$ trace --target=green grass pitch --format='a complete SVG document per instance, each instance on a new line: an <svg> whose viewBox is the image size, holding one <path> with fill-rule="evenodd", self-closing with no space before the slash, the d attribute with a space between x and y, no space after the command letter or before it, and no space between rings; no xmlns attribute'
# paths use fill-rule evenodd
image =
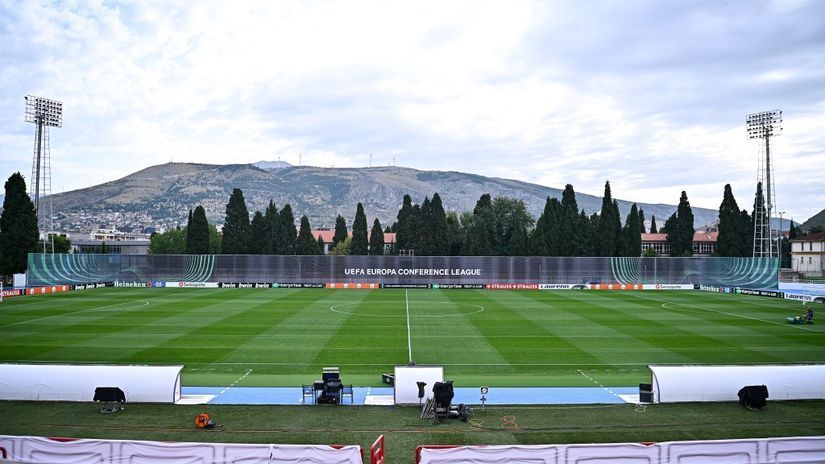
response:
<svg viewBox="0 0 825 464"><path fill-rule="evenodd" d="M594 382L613 386L632 386L649 379L648 364L735 364L825 362L825 329L820 325L789 325L784 318L804 312L801 303L784 300L703 292L629 291L356 290L294 289L166 289L101 289L6 299L0 306L0 362L116 363L121 364L185 364L183 386L271 386L294 386L315 380L324 366L340 366L343 380L356 385L380 385L380 374L413 360L418 364L444 365L446 376L461 386L594 386Z"/></svg>

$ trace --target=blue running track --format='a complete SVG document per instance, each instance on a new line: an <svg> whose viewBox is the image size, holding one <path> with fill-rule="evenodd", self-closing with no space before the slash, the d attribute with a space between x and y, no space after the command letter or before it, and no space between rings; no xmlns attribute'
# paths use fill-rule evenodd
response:
<svg viewBox="0 0 825 464"><path fill-rule="evenodd" d="M491 387L486 396L486 405L537 405L560 404L619 404L627 402L618 395L638 395L638 388L626 387L605 388L595 387ZM298 387L182 387L182 395L211 395L215 396L206 404L282 405L295 405L302 404L302 389ZM352 404L348 398L343 399L342 404L364 405L368 395L393 396L394 390L390 387L354 387ZM453 403L461 403L479 405L481 396L479 388L455 387ZM305 400L312 404L312 397Z"/></svg>

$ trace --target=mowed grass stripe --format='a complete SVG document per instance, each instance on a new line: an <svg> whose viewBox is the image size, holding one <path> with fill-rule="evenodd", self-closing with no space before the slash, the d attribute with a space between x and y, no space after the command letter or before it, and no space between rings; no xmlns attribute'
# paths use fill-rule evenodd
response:
<svg viewBox="0 0 825 464"><path fill-rule="evenodd" d="M321 351L328 346L337 326L341 324L340 317L328 310L339 300L333 292L311 290L301 290L303 300L300 308L292 308L283 320L244 343L231 353L224 357L220 362L251 363L258 361L271 362L275 366L282 364L289 365L289 373L301 373L309 371ZM258 372L276 373L284 369L257 365L254 369ZM363 298L364 294L349 294L355 303Z"/></svg>
<svg viewBox="0 0 825 464"><path fill-rule="evenodd" d="M555 306L555 302L540 301L541 305L536 307L533 300L520 293L510 292L492 292L474 291L473 300L488 309L478 317L470 318L470 322L484 336L487 343L494 347L499 355L512 365L519 365L513 371L518 372L545 373L546 369L540 365L560 363L579 363L586 364L603 362L600 358L582 350L574 344L560 336L556 329L567 325L571 322L561 320L570 315ZM517 338L486 338L487 335L499 335L504 327L508 333L519 333L542 334L540 341ZM562 317L551 324L548 318L547 313L554 313ZM462 295L449 293L450 298L460 298ZM521 308L528 303L532 304L528 310ZM484 359L479 359L478 363L484 363Z"/></svg>
<svg viewBox="0 0 825 464"><path fill-rule="evenodd" d="M500 310L486 302L465 297L455 299L450 297L457 296L454 292L444 291L415 290L409 292L410 310L412 330L412 346L414 358L417 363L438 365L451 363L474 365L494 364L503 366L497 369L504 372L513 372L508 366L510 361L499 352L498 348L488 340L477 325L478 321L493 317ZM459 343L455 340L457 335L463 337ZM430 337L435 334L440 337Z"/></svg>
<svg viewBox="0 0 825 464"><path fill-rule="evenodd" d="M66 300L49 300L53 306L66 306L58 316L46 319L35 320L29 323L0 328L0 334L28 332L37 327L38 335L32 336L23 336L13 340L17 354L15 360L34 361L109 362L116 360L110 346L93 342L100 337L123 333L132 329L138 321L157 320L167 316L164 310L153 307L152 303L144 304L157 298L158 302L169 300L177 304L196 304L192 294L187 295L179 290L167 292L159 290L144 291L113 289L89 290L85 295L94 295L94 299L86 297L81 303L70 298ZM110 297L114 292L116 297L114 303ZM210 296L204 292L201 298ZM58 295L71 296L71 293Z"/></svg>
<svg viewBox="0 0 825 464"><path fill-rule="evenodd" d="M333 293L335 300L329 307L335 306L336 311L329 310L319 316L336 322L334 329L329 329L330 337L325 346L319 348L313 362L314 366L333 366L346 364L351 366L347 371L359 374L380 373L375 364L380 365L380 370L391 370L393 366L407 364L408 356L405 295L403 290L352 290Z"/></svg>
<svg viewBox="0 0 825 464"><path fill-rule="evenodd" d="M268 330L293 314L302 310L303 306L289 303L295 290L288 290L282 294L265 291L249 292L242 289L227 289L220 298L213 299L207 306L197 305L180 307L168 317L166 323L178 321L181 325L181 331L174 337L123 358L123 360L132 362L142 359L149 359L155 362L181 362L202 364L220 361L229 353L235 350L243 343ZM225 324L240 323L246 327L244 333L235 337L231 343L219 344L214 335L222 333ZM283 300L289 304L277 304L277 300Z"/></svg>
<svg viewBox="0 0 825 464"><path fill-rule="evenodd" d="M656 302L675 317L682 314L684 322L679 326L695 335L704 335L695 339L695 343L705 347L701 342L708 339L724 342L731 339L733 335L749 337L746 339L740 338L735 341L736 346L752 351L757 351L783 362L807 362L821 359L822 351L825 346L825 333L799 330L799 326L787 324L775 308L767 314L762 307L754 311L747 305L736 306L737 298L725 302L709 298L705 301L695 301L685 302L682 295L674 293L658 298L651 297L634 292L625 296ZM664 299L671 297L679 302ZM796 352L788 353L789 347Z"/></svg>
<svg viewBox="0 0 825 464"><path fill-rule="evenodd" d="M640 338L635 334L644 332L644 321L612 311L603 311L600 307L592 305L587 295L582 295L578 292L541 292L527 295L527 297L538 300L551 299L558 310L569 314L570 324L558 326L550 318L545 322L552 331L568 343L589 354L604 364L625 364L639 362L640 354L664 356L674 356L671 351L662 346ZM596 339L582 338L588 334L596 334L600 336ZM672 362L683 362L688 358L672 358ZM582 297L587 298L583 302Z"/></svg>
<svg viewBox="0 0 825 464"><path fill-rule="evenodd" d="M721 337L710 337L690 327L700 319L697 314L681 314L666 310L657 302L635 297L628 292L609 295L596 292L589 295L591 304L601 309L587 314L593 315L610 313L619 318L633 318L638 322L629 326L617 323L616 328L633 336L641 330L648 334L690 334L696 340L716 347L698 351L689 349L694 343L688 339L681 341L639 335L639 337L651 343L657 344L665 350L658 356L650 356L643 360L646 364L658 363L683 363L688 362L701 363L720 362L724 363L751 362L758 360L765 362L780 362L784 359L771 354L747 349L741 346L734 350L728 348L737 347L732 340ZM726 322L723 318L721 323L718 318L713 317L702 320L707 327Z"/></svg>

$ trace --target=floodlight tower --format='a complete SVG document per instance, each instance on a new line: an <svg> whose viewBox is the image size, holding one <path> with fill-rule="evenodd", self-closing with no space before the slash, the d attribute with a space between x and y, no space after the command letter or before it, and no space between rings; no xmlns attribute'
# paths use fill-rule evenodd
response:
<svg viewBox="0 0 825 464"><path fill-rule="evenodd" d="M775 199L774 187L772 178L773 170L770 155L770 138L781 135L782 129L782 110L772 110L748 115L746 120L748 139L764 139L764 156L762 156L760 145L760 151L757 182L761 182L764 188L767 207L765 212L758 204L754 213L754 234L753 257L770 257L779 256L779 250L773 251L773 237L771 220Z"/></svg>
<svg viewBox="0 0 825 464"><path fill-rule="evenodd" d="M25 97L26 102L25 121L36 125L32 170L32 175L30 181L30 195L33 200L38 219L38 229L42 231L48 227L46 234L52 231L51 175L50 158L49 127L62 127L62 102L46 98L29 95ZM41 204L41 197L49 197L48 208ZM47 237L44 235L44 252Z"/></svg>

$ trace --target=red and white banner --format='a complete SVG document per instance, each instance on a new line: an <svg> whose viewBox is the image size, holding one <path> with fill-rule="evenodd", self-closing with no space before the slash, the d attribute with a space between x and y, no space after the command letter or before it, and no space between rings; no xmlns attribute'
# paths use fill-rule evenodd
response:
<svg viewBox="0 0 825 464"><path fill-rule="evenodd" d="M593 290L640 290L643 288L643 284L633 284L611 283L602 283L600 284L590 284L590 289Z"/></svg>
<svg viewBox="0 0 825 464"><path fill-rule="evenodd" d="M72 287L69 285L58 285L54 286L44 287L30 288L26 289L26 295L33 295L51 293L56 293L70 291Z"/></svg>
<svg viewBox="0 0 825 464"><path fill-rule="evenodd" d="M4 298L7 297L11 297L20 296L24 294L24 289L5 289L1 291Z"/></svg>
<svg viewBox="0 0 825 464"><path fill-rule="evenodd" d="M510 283L490 283L486 284L485 288L489 290L539 290L539 284Z"/></svg>
<svg viewBox="0 0 825 464"><path fill-rule="evenodd" d="M376 283L327 283L325 288L332 289L380 289L380 284Z"/></svg>

